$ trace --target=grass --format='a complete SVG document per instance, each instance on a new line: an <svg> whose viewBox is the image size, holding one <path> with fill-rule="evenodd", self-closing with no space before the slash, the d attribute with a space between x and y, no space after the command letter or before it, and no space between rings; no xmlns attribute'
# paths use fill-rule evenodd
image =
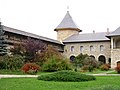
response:
<svg viewBox="0 0 120 90"><path fill-rule="evenodd" d="M11 70L0 70L0 74L10 74L10 75L27 75L21 71L19 70L18 71L11 71ZM84 74L99 74L99 73L105 73L105 72L108 72L108 71L102 71L98 69L94 70L93 72L88 72L88 71L87 72L80 72ZM37 75L41 75L41 74L47 74L47 73L51 73L51 72L38 72ZM112 72L110 74L118 74L114 72L112 73ZM112 71L112 70L109 70L109 71ZM108 74L109 74L109 73Z"/></svg>
<svg viewBox="0 0 120 90"><path fill-rule="evenodd" d="M28 75L19 70L17 71L5 70L0 70L0 74L4 74L5 76L5 74L14 75ZM50 72L38 72L37 75L46 74L52 73Z"/></svg>
<svg viewBox="0 0 120 90"><path fill-rule="evenodd" d="M17 71L5 70L0 70L0 74L4 74L17 75L24 75L24 73L19 70Z"/></svg>
<svg viewBox="0 0 120 90"><path fill-rule="evenodd" d="M35 78L4 78L0 79L0 90L89 90L91 88L96 88L100 86L110 85L115 86L119 86L120 81L120 77L118 76L100 76L102 77L98 76L100 77L95 77L98 79L94 81L78 82L60 82L48 81L44 81L38 80Z"/></svg>
<svg viewBox="0 0 120 90"><path fill-rule="evenodd" d="M106 73L108 74L119 74L115 71L111 72Z"/></svg>
<svg viewBox="0 0 120 90"><path fill-rule="evenodd" d="M113 70L103 71L99 69L95 69L94 71L90 72L86 71L88 72L82 72L80 73L87 74L94 74L105 73L109 71L111 71Z"/></svg>

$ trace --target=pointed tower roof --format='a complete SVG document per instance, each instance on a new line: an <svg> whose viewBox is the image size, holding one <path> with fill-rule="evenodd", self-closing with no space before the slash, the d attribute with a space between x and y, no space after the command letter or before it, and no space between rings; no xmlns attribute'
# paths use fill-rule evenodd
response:
<svg viewBox="0 0 120 90"><path fill-rule="evenodd" d="M65 16L59 25L54 29L55 31L60 30L70 29L68 30L72 29L70 30L76 30L80 32L81 31L75 23L72 18L70 14L69 15L69 11L68 10Z"/></svg>

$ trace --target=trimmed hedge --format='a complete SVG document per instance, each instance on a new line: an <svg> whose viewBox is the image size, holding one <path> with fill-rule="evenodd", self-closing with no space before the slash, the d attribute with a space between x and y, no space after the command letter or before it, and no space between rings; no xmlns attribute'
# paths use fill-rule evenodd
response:
<svg viewBox="0 0 120 90"><path fill-rule="evenodd" d="M81 74L78 72L63 70L65 71L61 71L55 72L51 74L44 75L38 76L37 80L38 78L38 80L51 81L62 81L67 82L72 81L70 82L75 82L88 81L95 80L97 79L93 76L89 75Z"/></svg>

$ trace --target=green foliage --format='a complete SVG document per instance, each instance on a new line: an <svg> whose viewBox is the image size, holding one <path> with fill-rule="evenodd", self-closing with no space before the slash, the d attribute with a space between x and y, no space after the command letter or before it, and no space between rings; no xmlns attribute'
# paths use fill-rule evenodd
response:
<svg viewBox="0 0 120 90"><path fill-rule="evenodd" d="M99 67L98 66L98 62L92 57L89 56L85 58L83 62L83 64L84 66L82 67L86 66L89 67L85 69L89 70L89 72L92 72L94 69L95 68Z"/></svg>
<svg viewBox="0 0 120 90"><path fill-rule="evenodd" d="M95 69L94 68L98 67L98 63L94 58L87 55L88 54L81 54L83 53L79 54L80 55L76 56L74 61L73 62L74 66L75 64L76 69L79 67L83 67L81 69L85 70L89 70L89 72L91 72Z"/></svg>
<svg viewBox="0 0 120 90"><path fill-rule="evenodd" d="M35 74L40 70L40 66L34 63L27 63L23 65L21 69L24 73L31 74Z"/></svg>
<svg viewBox="0 0 120 90"><path fill-rule="evenodd" d="M44 63L43 67L42 65L42 70L44 71L51 72L63 70L71 70L71 65L68 60L59 60L55 57L53 58L48 59L48 61Z"/></svg>
<svg viewBox="0 0 120 90"><path fill-rule="evenodd" d="M44 60L42 61L47 61L52 58L57 58L55 59L59 60L63 59L63 57L59 51L55 48L54 48L50 45L48 45L45 51L45 52L42 53L42 56L44 57L40 58Z"/></svg>
<svg viewBox="0 0 120 90"><path fill-rule="evenodd" d="M23 57L19 55L9 56L6 55L6 56L1 57L0 63L1 62L3 64L1 68L2 69L16 70L20 69L24 63L24 58Z"/></svg>
<svg viewBox="0 0 120 90"><path fill-rule="evenodd" d="M89 67L93 66L91 67L96 68L98 67L98 62L92 57L89 56L85 58L83 62L83 65L88 65Z"/></svg>
<svg viewBox="0 0 120 90"><path fill-rule="evenodd" d="M106 86L102 86L90 88L87 90L120 90L120 87L115 85L104 85Z"/></svg>
<svg viewBox="0 0 120 90"><path fill-rule="evenodd" d="M31 62L35 62L36 54L37 56L39 52L39 54L42 53L44 50L45 52L46 46L46 44L40 40L30 39L32 38L27 38L27 40L25 40L23 46L25 50L24 54L26 61ZM37 60L37 59L36 58L36 60Z"/></svg>
<svg viewBox="0 0 120 90"><path fill-rule="evenodd" d="M87 56L88 58L88 55L86 54L81 54L83 53L79 54L80 55L76 56L74 61L73 62L75 66L79 66L77 65L81 66L79 67L83 66L83 61L84 61Z"/></svg>
<svg viewBox="0 0 120 90"><path fill-rule="evenodd" d="M42 70L44 71L51 72L63 70L71 70L71 66L72 66L68 60L67 59L63 59L65 58L61 55L61 53L57 51L59 50L57 50L51 46L50 45L46 48L45 52L41 53L43 54L43 57L41 59L45 62L42 66Z"/></svg>
<svg viewBox="0 0 120 90"><path fill-rule="evenodd" d="M87 71L89 67L88 65L85 65L81 67L81 70Z"/></svg>
<svg viewBox="0 0 120 90"><path fill-rule="evenodd" d="M116 72L120 74L120 65L117 65L117 67L115 67L115 70L118 71Z"/></svg>
<svg viewBox="0 0 120 90"><path fill-rule="evenodd" d="M109 70L110 66L108 64L104 64L100 66L100 69L104 71L104 70L107 71Z"/></svg>
<svg viewBox="0 0 120 90"><path fill-rule="evenodd" d="M81 74L77 72L71 71L57 71L59 72L55 72L51 74L43 75L39 76L38 79L39 80L52 81L59 81L70 82L68 81L75 82L89 81L97 79L93 76Z"/></svg>
<svg viewBox="0 0 120 90"><path fill-rule="evenodd" d="M1 78L0 81L0 90L7 90L5 89L14 90L91 90L89 89L94 88L94 90L98 90L96 88L104 86L102 85L107 86L109 85L110 86L116 87L116 88L120 86L119 83L120 85L120 76L96 76L96 80L92 81L80 82L60 82L50 81L36 80L36 78ZM120 90L120 89L116 89L116 90ZM44 74L46 74L45 72ZM111 90L110 88L109 90Z"/></svg>
<svg viewBox="0 0 120 90"><path fill-rule="evenodd" d="M7 54L7 42L4 35L3 26L1 25L1 21L0 23L0 56Z"/></svg>

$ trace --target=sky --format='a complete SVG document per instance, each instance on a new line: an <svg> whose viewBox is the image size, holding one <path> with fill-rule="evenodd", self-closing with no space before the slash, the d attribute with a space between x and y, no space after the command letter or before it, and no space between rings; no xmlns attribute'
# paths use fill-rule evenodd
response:
<svg viewBox="0 0 120 90"><path fill-rule="evenodd" d="M55 31L54 30L60 23L64 17L67 12L68 9L67 8L69 5L69 11L74 21L83 32L81 33L92 33L94 29L96 33L97 32L106 32L108 27L110 31L114 31L116 29L120 26L120 5L120 0L0 0L0 16L2 24L3 25L17 29L28 32L36 34L42 36L54 39L58 38L57 37L57 35Z"/></svg>

